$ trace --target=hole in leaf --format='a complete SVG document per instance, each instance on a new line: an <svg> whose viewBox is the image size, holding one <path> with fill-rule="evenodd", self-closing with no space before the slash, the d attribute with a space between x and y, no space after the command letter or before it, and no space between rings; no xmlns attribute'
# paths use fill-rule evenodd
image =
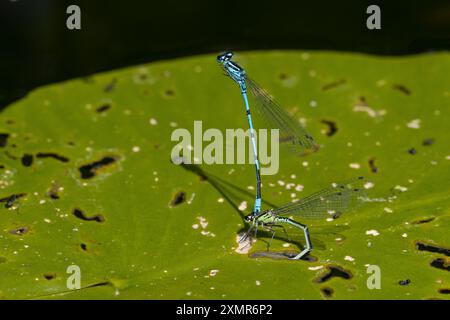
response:
<svg viewBox="0 0 450 320"><path fill-rule="evenodd" d="M406 286L410 284L411 280L409 279L404 279L406 280L401 280L399 281L399 285L404 286Z"/></svg>
<svg viewBox="0 0 450 320"><path fill-rule="evenodd" d="M397 90L401 92L406 95L410 95L411 93L411 91L403 85L399 84L395 84L392 86L394 90Z"/></svg>
<svg viewBox="0 0 450 320"><path fill-rule="evenodd" d="M97 114L98 113L101 113L106 111L110 109L111 107L111 105L109 104L105 104L101 106L96 109Z"/></svg>
<svg viewBox="0 0 450 320"><path fill-rule="evenodd" d="M326 120L321 120L321 124L322 123L328 126L328 131L326 133L327 136L330 137L332 136L338 131L336 123L332 121Z"/></svg>
<svg viewBox="0 0 450 320"><path fill-rule="evenodd" d="M378 168L375 164L375 158L370 158L368 162L371 172L376 173L378 172Z"/></svg>
<svg viewBox="0 0 450 320"><path fill-rule="evenodd" d="M417 150L414 148L412 148L408 150L408 153L412 155L413 155L417 154Z"/></svg>
<svg viewBox="0 0 450 320"><path fill-rule="evenodd" d="M26 167L28 167L32 165L33 161L33 155L29 154L24 154L21 159L22 165Z"/></svg>
<svg viewBox="0 0 450 320"><path fill-rule="evenodd" d="M423 218L419 220L413 222L413 224L423 224L431 222L436 218L434 217L430 217L428 218Z"/></svg>
<svg viewBox="0 0 450 320"><path fill-rule="evenodd" d="M424 242L417 241L416 244L416 246L417 250L422 251L426 251L434 253L439 253L443 254L447 256L450 256L450 249L435 245L431 244L428 244Z"/></svg>
<svg viewBox="0 0 450 320"><path fill-rule="evenodd" d="M345 79L341 79L324 85L322 86L322 90L326 91L327 90L335 88L341 85L346 83L346 81Z"/></svg>
<svg viewBox="0 0 450 320"><path fill-rule="evenodd" d="M439 293L444 294L450 294L450 288L442 288L444 289L439 289Z"/></svg>
<svg viewBox="0 0 450 320"><path fill-rule="evenodd" d="M343 278L344 279L348 279L352 278L352 276L351 272L344 269L338 266L327 266L327 272L314 280L317 283L323 283L335 277Z"/></svg>
<svg viewBox="0 0 450 320"><path fill-rule="evenodd" d="M25 234L30 230L26 227L18 227L20 228L10 230L9 233L15 235L21 235Z"/></svg>
<svg viewBox="0 0 450 320"><path fill-rule="evenodd" d="M95 176L96 175L96 171L101 168L112 164L116 162L118 158L117 157L107 156L98 161L93 162L89 164L84 165L78 168L81 174L81 178L84 179L89 179Z"/></svg>
<svg viewBox="0 0 450 320"><path fill-rule="evenodd" d="M56 274L52 273L46 273L43 275L46 280L51 280L56 278Z"/></svg>
<svg viewBox="0 0 450 320"><path fill-rule="evenodd" d="M37 153L36 156L38 158L52 158L54 159L65 163L69 161L70 160L66 157L61 155L59 155L55 153Z"/></svg>
<svg viewBox="0 0 450 320"><path fill-rule="evenodd" d="M80 246L80 247L83 251L87 251L87 245L85 243L81 243Z"/></svg>
<svg viewBox="0 0 450 320"><path fill-rule="evenodd" d="M6 147L8 142L9 134L5 133L0 133L0 147Z"/></svg>
<svg viewBox="0 0 450 320"><path fill-rule="evenodd" d="M449 259L439 258L435 258L430 264L432 267L443 270L450 271L450 261Z"/></svg>
<svg viewBox="0 0 450 320"><path fill-rule="evenodd" d="M101 223L105 221L103 215L99 214L94 215L89 217L81 210L77 208L76 207L73 211L73 215L78 218L85 221L95 221Z"/></svg>
<svg viewBox="0 0 450 320"><path fill-rule="evenodd" d="M324 287L320 289L321 292L324 297L325 298L330 299L328 298L332 298L334 291L332 288L326 287Z"/></svg>
<svg viewBox="0 0 450 320"><path fill-rule="evenodd" d="M182 191L178 191L180 192L177 192L172 200L171 199L170 206L176 206L182 203L186 200L186 193Z"/></svg>

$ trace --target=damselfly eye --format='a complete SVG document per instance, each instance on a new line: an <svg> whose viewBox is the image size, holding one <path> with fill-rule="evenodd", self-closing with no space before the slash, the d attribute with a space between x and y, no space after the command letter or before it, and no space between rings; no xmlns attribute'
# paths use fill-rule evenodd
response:
<svg viewBox="0 0 450 320"><path fill-rule="evenodd" d="M233 53L231 52L226 52L222 54L218 56L217 55L217 60L218 62L222 62L231 60L231 59L233 55Z"/></svg>
<svg viewBox="0 0 450 320"><path fill-rule="evenodd" d="M253 216L251 215L247 215L246 217L245 215L245 219L248 223L249 222L253 220Z"/></svg>

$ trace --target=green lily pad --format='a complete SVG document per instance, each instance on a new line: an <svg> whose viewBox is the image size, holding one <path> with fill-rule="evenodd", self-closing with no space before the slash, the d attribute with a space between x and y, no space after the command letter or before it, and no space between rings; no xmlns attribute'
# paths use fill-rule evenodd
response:
<svg viewBox="0 0 450 320"><path fill-rule="evenodd" d="M450 54L434 54L397 58L383 58L341 53L263 52L239 54L237 58L251 76L265 88L295 117L303 122L320 145L320 151L301 157L292 156L282 151L278 175L263 176L264 209L305 196L331 184L362 175L369 181L369 201L355 211L336 220L308 222L317 241L309 259L294 262L284 257L300 248L278 234L267 254L264 232L251 247L237 252L239 235L247 227L241 217L250 212L254 189L254 171L252 165L174 165L169 158L174 144L170 136L176 128L186 128L192 132L195 120L202 120L203 129L247 128L240 92L232 81L222 76L213 55L195 57L132 67L40 88L5 109L0 116L0 274L0 299L78 299L93 298L148 299L445 299L449 297L450 153L448 146ZM377 265L381 273L381 289L368 288L368 265ZM70 265L79 266L81 273L81 289L67 288Z"/></svg>

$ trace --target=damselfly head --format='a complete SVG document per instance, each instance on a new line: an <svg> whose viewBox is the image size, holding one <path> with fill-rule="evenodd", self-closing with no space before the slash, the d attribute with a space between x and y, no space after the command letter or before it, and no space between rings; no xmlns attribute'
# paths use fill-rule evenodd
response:
<svg viewBox="0 0 450 320"><path fill-rule="evenodd" d="M245 216L245 218L244 218L246 222L250 222L253 221L255 216L252 214L248 214L250 215Z"/></svg>
<svg viewBox="0 0 450 320"><path fill-rule="evenodd" d="M219 63L223 63L223 62L231 60L233 56L233 53L231 52L226 52L222 54L218 56L217 55L217 60Z"/></svg>

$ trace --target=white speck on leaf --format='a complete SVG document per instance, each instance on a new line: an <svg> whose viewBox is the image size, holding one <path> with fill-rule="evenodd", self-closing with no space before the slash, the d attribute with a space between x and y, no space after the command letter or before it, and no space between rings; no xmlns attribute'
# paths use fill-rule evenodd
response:
<svg viewBox="0 0 450 320"><path fill-rule="evenodd" d="M353 262L355 259L352 257L347 255L347 256L344 257L344 260Z"/></svg>
<svg viewBox="0 0 450 320"><path fill-rule="evenodd" d="M241 202L238 208L241 212L242 211L246 210L247 206L247 202L246 201L242 201L244 202Z"/></svg>
<svg viewBox="0 0 450 320"><path fill-rule="evenodd" d="M374 230L368 230L366 231L366 235L368 235L377 236L381 234L376 230L372 229Z"/></svg>
<svg viewBox="0 0 450 320"><path fill-rule="evenodd" d="M413 129L419 129L421 125L421 120L419 119L415 119L413 120L408 123L407 122L407 127Z"/></svg>
<svg viewBox="0 0 450 320"><path fill-rule="evenodd" d="M374 183L370 182L368 182L364 184L364 188L367 189L373 188L374 187Z"/></svg>
<svg viewBox="0 0 450 320"><path fill-rule="evenodd" d="M314 271L322 269L324 267L321 265L317 266L308 267L308 269Z"/></svg>
<svg viewBox="0 0 450 320"><path fill-rule="evenodd" d="M214 270L210 270L209 275L212 277L216 276L216 274L220 271L216 269L212 269Z"/></svg>
<svg viewBox="0 0 450 320"><path fill-rule="evenodd" d="M349 166L350 168L355 169L360 169L360 164L358 163L350 163Z"/></svg>
<svg viewBox="0 0 450 320"><path fill-rule="evenodd" d="M403 186L397 185L393 188L402 192L406 192L408 189L408 188Z"/></svg>

